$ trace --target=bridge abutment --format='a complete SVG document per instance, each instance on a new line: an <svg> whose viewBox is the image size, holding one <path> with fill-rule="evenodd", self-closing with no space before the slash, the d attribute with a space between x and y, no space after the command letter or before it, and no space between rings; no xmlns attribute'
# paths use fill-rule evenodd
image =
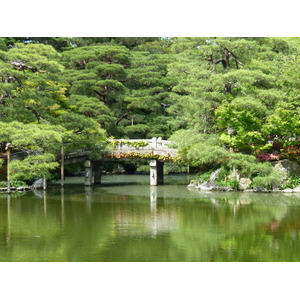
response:
<svg viewBox="0 0 300 300"><path fill-rule="evenodd" d="M100 161L96 161L92 163L92 166L94 178L94 183L97 184L101 184L101 170L102 172L101 163Z"/></svg>
<svg viewBox="0 0 300 300"><path fill-rule="evenodd" d="M163 173L163 169L164 163L157 160L151 160L150 163L150 185L154 186L159 185L163 185L164 183Z"/></svg>

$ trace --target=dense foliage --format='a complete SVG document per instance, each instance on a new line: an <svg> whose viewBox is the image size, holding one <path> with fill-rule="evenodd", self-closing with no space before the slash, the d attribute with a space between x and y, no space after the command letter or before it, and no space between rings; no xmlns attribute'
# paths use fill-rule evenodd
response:
<svg viewBox="0 0 300 300"><path fill-rule="evenodd" d="M28 172L21 179L42 175L47 176L55 166L56 158L62 146L67 150L92 149L96 153L105 147L105 141L110 136L127 139L160 137L173 140L179 149L177 161L203 170L218 167L230 168L235 167L248 176L256 175L258 182L261 175L253 166L258 166L257 161L269 161L287 158L299 161L300 109L300 78L299 57L300 51L299 38L203 38L198 37L182 38L56 38L13 37L0 39L0 137L1 153L5 152L6 143L13 145L13 149L25 151L30 155L18 166L12 165L13 174ZM39 143L39 136L44 138L43 145ZM245 162L252 165L250 169L244 166Z"/></svg>

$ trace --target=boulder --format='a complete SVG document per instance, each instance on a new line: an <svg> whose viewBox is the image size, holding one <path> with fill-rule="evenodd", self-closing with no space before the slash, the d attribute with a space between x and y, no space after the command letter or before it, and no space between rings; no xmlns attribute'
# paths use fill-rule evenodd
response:
<svg viewBox="0 0 300 300"><path fill-rule="evenodd" d="M202 190L209 191L216 189L216 185L212 184L205 183L198 185L198 186L197 188Z"/></svg>
<svg viewBox="0 0 300 300"><path fill-rule="evenodd" d="M212 173L209 180L205 182L202 183L198 182L198 187L199 189L209 191L218 189L217 188L217 184L215 182L218 178L219 173L221 169L218 169Z"/></svg>
<svg viewBox="0 0 300 300"><path fill-rule="evenodd" d="M245 190L249 189L250 186L252 182L251 179L247 178L240 178L239 183L239 189L244 191Z"/></svg>
<svg viewBox="0 0 300 300"><path fill-rule="evenodd" d="M295 161L291 161L287 159L283 159L285 160L275 161L277 162L272 162L272 164L275 168L279 169L284 170L288 173L289 176L300 176L300 164Z"/></svg>
<svg viewBox="0 0 300 300"><path fill-rule="evenodd" d="M267 193L271 191L263 187L259 186L256 187L254 187L253 191L256 192L260 192Z"/></svg>
<svg viewBox="0 0 300 300"><path fill-rule="evenodd" d="M37 178L31 186L31 189L43 189L43 185L44 183L43 178L38 178L38 180Z"/></svg>
<svg viewBox="0 0 300 300"><path fill-rule="evenodd" d="M216 183L215 182L218 178L219 172L220 174L221 169L220 168L218 169L211 174L210 178L207 182L207 183L212 184Z"/></svg>

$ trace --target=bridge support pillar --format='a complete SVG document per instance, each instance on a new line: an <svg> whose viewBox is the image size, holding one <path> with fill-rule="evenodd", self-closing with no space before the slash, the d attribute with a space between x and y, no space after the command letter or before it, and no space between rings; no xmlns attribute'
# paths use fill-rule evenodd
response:
<svg viewBox="0 0 300 300"><path fill-rule="evenodd" d="M85 186L91 186L93 184L92 181L92 162L90 160L86 160L88 161L85 161L84 165L85 169Z"/></svg>
<svg viewBox="0 0 300 300"><path fill-rule="evenodd" d="M101 184L101 162L99 161L95 161L93 162L93 166L94 182L96 184Z"/></svg>
<svg viewBox="0 0 300 300"><path fill-rule="evenodd" d="M151 160L150 163L150 185L154 186L158 185L162 185L164 182L163 173L163 169L164 163L156 160Z"/></svg>

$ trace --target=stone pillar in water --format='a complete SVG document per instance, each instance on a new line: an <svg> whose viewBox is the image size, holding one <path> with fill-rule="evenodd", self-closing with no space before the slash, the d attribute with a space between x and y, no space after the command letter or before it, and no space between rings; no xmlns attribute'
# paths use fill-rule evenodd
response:
<svg viewBox="0 0 300 300"><path fill-rule="evenodd" d="M160 162L156 160L151 160L150 163L150 185L156 186L157 185L161 185L164 183L163 176L163 162Z"/></svg>
<svg viewBox="0 0 300 300"><path fill-rule="evenodd" d="M86 160L88 161L85 161L84 165L85 169L85 186L91 186L92 184L92 162L90 160Z"/></svg>

